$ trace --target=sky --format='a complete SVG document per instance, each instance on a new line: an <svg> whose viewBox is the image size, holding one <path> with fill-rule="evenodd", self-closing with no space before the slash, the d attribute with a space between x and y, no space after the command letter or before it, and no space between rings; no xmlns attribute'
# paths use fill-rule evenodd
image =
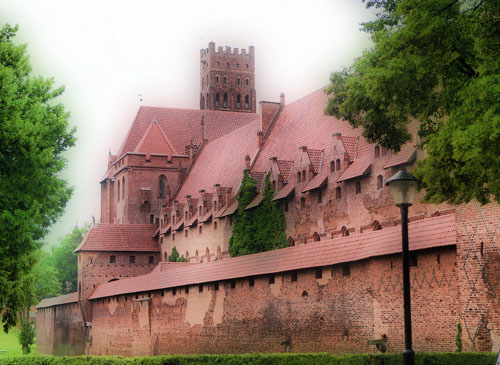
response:
<svg viewBox="0 0 500 365"><path fill-rule="evenodd" d="M14 42L27 44L34 75L53 77L57 86L65 85L65 93L58 99L71 114L69 123L77 128L77 145L65 154L69 164L61 175L75 189L63 216L53 227L45 240L52 245L75 226L100 219L100 179L104 175L109 151L116 154L140 105L199 109L199 51L213 41L217 45L243 49L255 45L255 72L257 100L279 101L279 93L284 92L288 103L327 85L330 73L347 67L371 45L368 35L360 30L362 23L374 18L373 11L367 10L361 0L286 0L225 1L221 0L190 1L60 0L0 0L0 24L19 24L19 30Z"/></svg>

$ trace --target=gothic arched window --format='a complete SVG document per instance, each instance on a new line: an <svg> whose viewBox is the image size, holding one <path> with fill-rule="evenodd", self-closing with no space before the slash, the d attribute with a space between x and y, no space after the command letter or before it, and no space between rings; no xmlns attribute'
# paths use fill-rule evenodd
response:
<svg viewBox="0 0 500 365"><path fill-rule="evenodd" d="M219 104L219 93L216 93L215 98L215 104L218 108Z"/></svg>
<svg viewBox="0 0 500 365"><path fill-rule="evenodd" d="M160 176L158 188L159 193L159 197L164 198L165 196L165 178L162 176L161 178Z"/></svg>
<svg viewBox="0 0 500 365"><path fill-rule="evenodd" d="M249 95L246 95L245 98L245 108L247 108L248 110L249 106Z"/></svg>
<svg viewBox="0 0 500 365"><path fill-rule="evenodd" d="M237 96L237 108L240 108L241 106L241 96L239 93Z"/></svg>
<svg viewBox="0 0 500 365"><path fill-rule="evenodd" d="M224 107L227 107L228 105L228 95L226 92L223 97Z"/></svg>
<svg viewBox="0 0 500 365"><path fill-rule="evenodd" d="M336 169L337 171L341 169L341 164L340 159L337 159L336 162Z"/></svg>

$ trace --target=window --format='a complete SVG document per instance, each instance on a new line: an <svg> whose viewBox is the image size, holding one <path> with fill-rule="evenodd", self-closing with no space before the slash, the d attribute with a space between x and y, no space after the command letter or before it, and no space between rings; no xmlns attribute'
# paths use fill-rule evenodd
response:
<svg viewBox="0 0 500 365"><path fill-rule="evenodd" d="M349 231L344 225L341 229L341 233L342 237L345 237L350 235Z"/></svg>
<svg viewBox="0 0 500 365"><path fill-rule="evenodd" d="M287 212L288 212L289 208L288 203L288 199L285 199L284 204L284 211Z"/></svg>
<svg viewBox="0 0 500 365"><path fill-rule="evenodd" d="M335 198L338 200L342 199L342 188L341 190L340 186L337 186L336 190L335 188Z"/></svg>
<svg viewBox="0 0 500 365"><path fill-rule="evenodd" d="M356 185L355 190L356 190L356 194L360 194L361 192L361 185L360 181L356 181Z"/></svg>
<svg viewBox="0 0 500 365"><path fill-rule="evenodd" d="M320 237L318 233L316 232L314 232L313 236L313 240L314 242L318 242L320 241Z"/></svg>
<svg viewBox="0 0 500 365"><path fill-rule="evenodd" d="M199 234L203 233L202 232L202 227L200 224L199 229Z"/></svg>
<svg viewBox="0 0 500 365"><path fill-rule="evenodd" d="M219 104L219 93L216 93L215 98L215 104L218 108Z"/></svg>
<svg viewBox="0 0 500 365"><path fill-rule="evenodd" d="M274 284L275 282L275 276L276 275L272 274L270 275L269 276L269 284Z"/></svg>
<svg viewBox="0 0 500 365"><path fill-rule="evenodd" d="M241 107L241 96L239 93L237 96L237 101L236 105L238 109L239 108ZM239 78L238 81L239 83Z"/></svg>
<svg viewBox="0 0 500 365"><path fill-rule="evenodd" d="M159 197L163 198L164 196L165 198L165 182L163 177L161 177L159 181Z"/></svg>
<svg viewBox="0 0 500 365"><path fill-rule="evenodd" d="M317 195L317 203L320 204L322 203L323 199L323 192L322 190L318 190Z"/></svg>
<svg viewBox="0 0 500 365"><path fill-rule="evenodd" d="M237 80L236 78L237 86L240 86L241 82L241 80L238 76Z"/></svg>
<svg viewBox="0 0 500 365"><path fill-rule="evenodd" d="M297 174L297 182L301 182L301 173L300 170Z"/></svg>
<svg viewBox="0 0 500 365"><path fill-rule="evenodd" d="M321 279L322 277L323 271L322 273L322 268L316 268L315 273L315 278L317 279Z"/></svg>
<svg viewBox="0 0 500 365"><path fill-rule="evenodd" d="M383 177L382 175L378 175L377 178L377 189L382 189L383 187Z"/></svg>
<svg viewBox="0 0 500 365"><path fill-rule="evenodd" d="M239 68L239 64L237 62L236 65L235 65L237 69Z"/></svg>
<svg viewBox="0 0 500 365"><path fill-rule="evenodd" d="M232 290L233 288L234 290L236 282L233 278L230 282L230 286Z"/></svg>
<svg viewBox="0 0 500 365"><path fill-rule="evenodd" d="M300 203L301 209L304 209L306 204L306 200L305 197L303 197L300 199Z"/></svg>
<svg viewBox="0 0 500 365"><path fill-rule="evenodd" d="M230 66L230 64L228 63L226 63L226 67L229 68Z"/></svg>
<svg viewBox="0 0 500 365"><path fill-rule="evenodd" d="M245 85L248 86L249 84L249 80L247 77L245 80Z"/></svg>
<svg viewBox="0 0 500 365"><path fill-rule="evenodd" d="M304 169L302 172L302 181L305 181L306 179L306 172Z"/></svg>
<svg viewBox="0 0 500 365"><path fill-rule="evenodd" d="M223 79L224 81L224 85L227 85L227 78L225 75Z"/></svg>
<svg viewBox="0 0 500 365"><path fill-rule="evenodd" d="M246 95L245 98L245 108L247 108L248 110L249 106L249 95Z"/></svg>
<svg viewBox="0 0 500 365"><path fill-rule="evenodd" d="M149 256L148 261L150 265L153 264L154 264L154 256Z"/></svg>
<svg viewBox="0 0 500 365"><path fill-rule="evenodd" d="M168 256L167 252L164 252L164 261L168 261Z"/></svg>
<svg viewBox="0 0 500 365"><path fill-rule="evenodd" d="M125 179L123 176L122 181L122 198L125 199Z"/></svg>
<svg viewBox="0 0 500 365"><path fill-rule="evenodd" d="M185 293L188 294L189 294L189 286L186 286L185 289Z"/></svg>
<svg viewBox="0 0 500 365"><path fill-rule="evenodd" d="M220 66L220 62L218 60L216 63L216 66Z"/></svg>
<svg viewBox="0 0 500 365"><path fill-rule="evenodd" d="M131 255L129 259L130 264L135 264L135 256L133 255Z"/></svg>
<svg viewBox="0 0 500 365"><path fill-rule="evenodd" d="M202 293L203 291L203 284L199 284L199 292Z"/></svg>
<svg viewBox="0 0 500 365"><path fill-rule="evenodd" d="M175 296L176 294L176 288L173 288L172 291L172 295Z"/></svg>
<svg viewBox="0 0 500 365"><path fill-rule="evenodd" d="M330 171L331 173L335 172L335 161L331 161L330 166Z"/></svg>
<svg viewBox="0 0 500 365"><path fill-rule="evenodd" d="M340 159L337 159L336 162L336 169L337 171L341 169L341 164Z"/></svg>
<svg viewBox="0 0 500 365"><path fill-rule="evenodd" d="M348 263L342 265L343 276L350 276L350 264Z"/></svg>
<svg viewBox="0 0 500 365"><path fill-rule="evenodd" d="M254 286L254 278L252 277L250 278L249 279L249 286L252 287Z"/></svg>
<svg viewBox="0 0 500 365"><path fill-rule="evenodd" d="M175 233L173 233L172 236L172 241L175 241Z"/></svg>
<svg viewBox="0 0 500 365"><path fill-rule="evenodd" d="M249 65L248 64L245 65L246 67L247 70L249 67Z"/></svg>
<svg viewBox="0 0 500 365"><path fill-rule="evenodd" d="M217 291L219 290L219 283L217 282L218 283L214 283L214 290Z"/></svg>
<svg viewBox="0 0 500 365"><path fill-rule="evenodd" d="M272 190L276 190L276 183L274 180L272 183Z"/></svg>
<svg viewBox="0 0 500 365"><path fill-rule="evenodd" d="M378 146L375 146L375 158L379 158L380 156L380 146L376 145Z"/></svg>
<svg viewBox="0 0 500 365"><path fill-rule="evenodd" d="M216 76L216 84L219 84L219 76Z"/></svg>
<svg viewBox="0 0 500 365"><path fill-rule="evenodd" d="M110 262L111 264L115 264L116 263L116 259L115 255L111 255L110 258Z"/></svg>
<svg viewBox="0 0 500 365"><path fill-rule="evenodd" d="M153 224L154 222L154 215L152 215L154 214L150 215L150 224Z"/></svg>
<svg viewBox="0 0 500 365"><path fill-rule="evenodd" d="M226 92L223 97L223 103L224 107L227 107L228 105L228 95Z"/></svg>
<svg viewBox="0 0 500 365"><path fill-rule="evenodd" d="M214 230L218 229L217 228L217 221L214 221Z"/></svg>
<svg viewBox="0 0 500 365"><path fill-rule="evenodd" d="M188 231L186 228L185 233L185 237L188 237Z"/></svg>
<svg viewBox="0 0 500 365"><path fill-rule="evenodd" d="M118 195L117 197L118 203L120 200L120 181L118 181L118 185L117 194Z"/></svg>
<svg viewBox="0 0 500 365"><path fill-rule="evenodd" d="M288 242L288 247L294 247L295 245L295 243L294 239L290 236L289 235Z"/></svg>
<svg viewBox="0 0 500 365"><path fill-rule="evenodd" d="M297 280L297 271L292 271L291 274L291 280L292 282L296 282Z"/></svg>

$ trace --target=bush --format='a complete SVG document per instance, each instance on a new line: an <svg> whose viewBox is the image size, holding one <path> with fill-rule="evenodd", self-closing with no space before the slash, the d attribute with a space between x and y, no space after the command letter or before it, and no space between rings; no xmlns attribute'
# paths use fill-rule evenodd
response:
<svg viewBox="0 0 500 365"><path fill-rule="evenodd" d="M300 365L400 365L402 361L402 354L353 354L340 356L323 353L299 354L287 353L285 354L242 354L236 355L232 354L216 355L181 355L146 357L92 356L59 357L47 356L2 357L2 364L14 365L74 365L84 363L98 365L118 364L135 365L196 365L200 364L265 365L295 364ZM496 354L490 353L416 353L416 365L495 365Z"/></svg>

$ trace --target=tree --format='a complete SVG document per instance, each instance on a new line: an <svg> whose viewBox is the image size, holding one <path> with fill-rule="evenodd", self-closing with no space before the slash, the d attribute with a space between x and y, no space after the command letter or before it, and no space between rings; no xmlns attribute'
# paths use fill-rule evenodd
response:
<svg viewBox="0 0 500 365"><path fill-rule="evenodd" d="M500 3L496 0L369 0L366 5L380 10L376 20L363 24L363 30L369 33L375 45L344 71L332 73L326 92L332 95L325 110L329 114L348 120L354 127L363 126L366 139L395 151L412 138L407 126L414 120L419 120L420 147L426 150L426 158L418 163L415 173L426 192L424 200L430 202L448 202L454 204L476 200L484 204L493 199L500 203L500 36Z"/></svg>
<svg viewBox="0 0 500 365"><path fill-rule="evenodd" d="M35 293L36 301L38 302L46 298L56 296L63 293L61 281L59 279L60 274L55 268L48 263L46 257L49 256L45 253L41 252L37 255L40 257L40 262L33 268L32 273L34 278L33 283Z"/></svg>
<svg viewBox="0 0 500 365"><path fill-rule="evenodd" d="M61 154L74 144L74 130L68 128L69 115L61 104L56 104L55 99L63 92L63 88L54 88L52 79L32 76L25 45L15 45L12 40L18 28L5 25L0 31L0 237L0 311L5 332L17 322L16 318L23 305L23 296L22 281L29 273L36 261L34 254L40 246L40 241L45 235L51 225L60 217L72 191L66 182L57 176L67 163Z"/></svg>
<svg viewBox="0 0 500 365"><path fill-rule="evenodd" d="M287 246L285 231L286 226L285 217L282 209L272 200L274 194L268 173L265 179L265 184L263 194L263 200L259 206L250 210L244 210L257 194L255 182L245 171L238 199L238 209L233 228L233 234L230 240L229 250L232 257L267 251Z"/></svg>
<svg viewBox="0 0 500 365"><path fill-rule="evenodd" d="M172 248L172 252L168 259L169 262L187 262L187 259L183 257L185 256L180 256L175 246Z"/></svg>

